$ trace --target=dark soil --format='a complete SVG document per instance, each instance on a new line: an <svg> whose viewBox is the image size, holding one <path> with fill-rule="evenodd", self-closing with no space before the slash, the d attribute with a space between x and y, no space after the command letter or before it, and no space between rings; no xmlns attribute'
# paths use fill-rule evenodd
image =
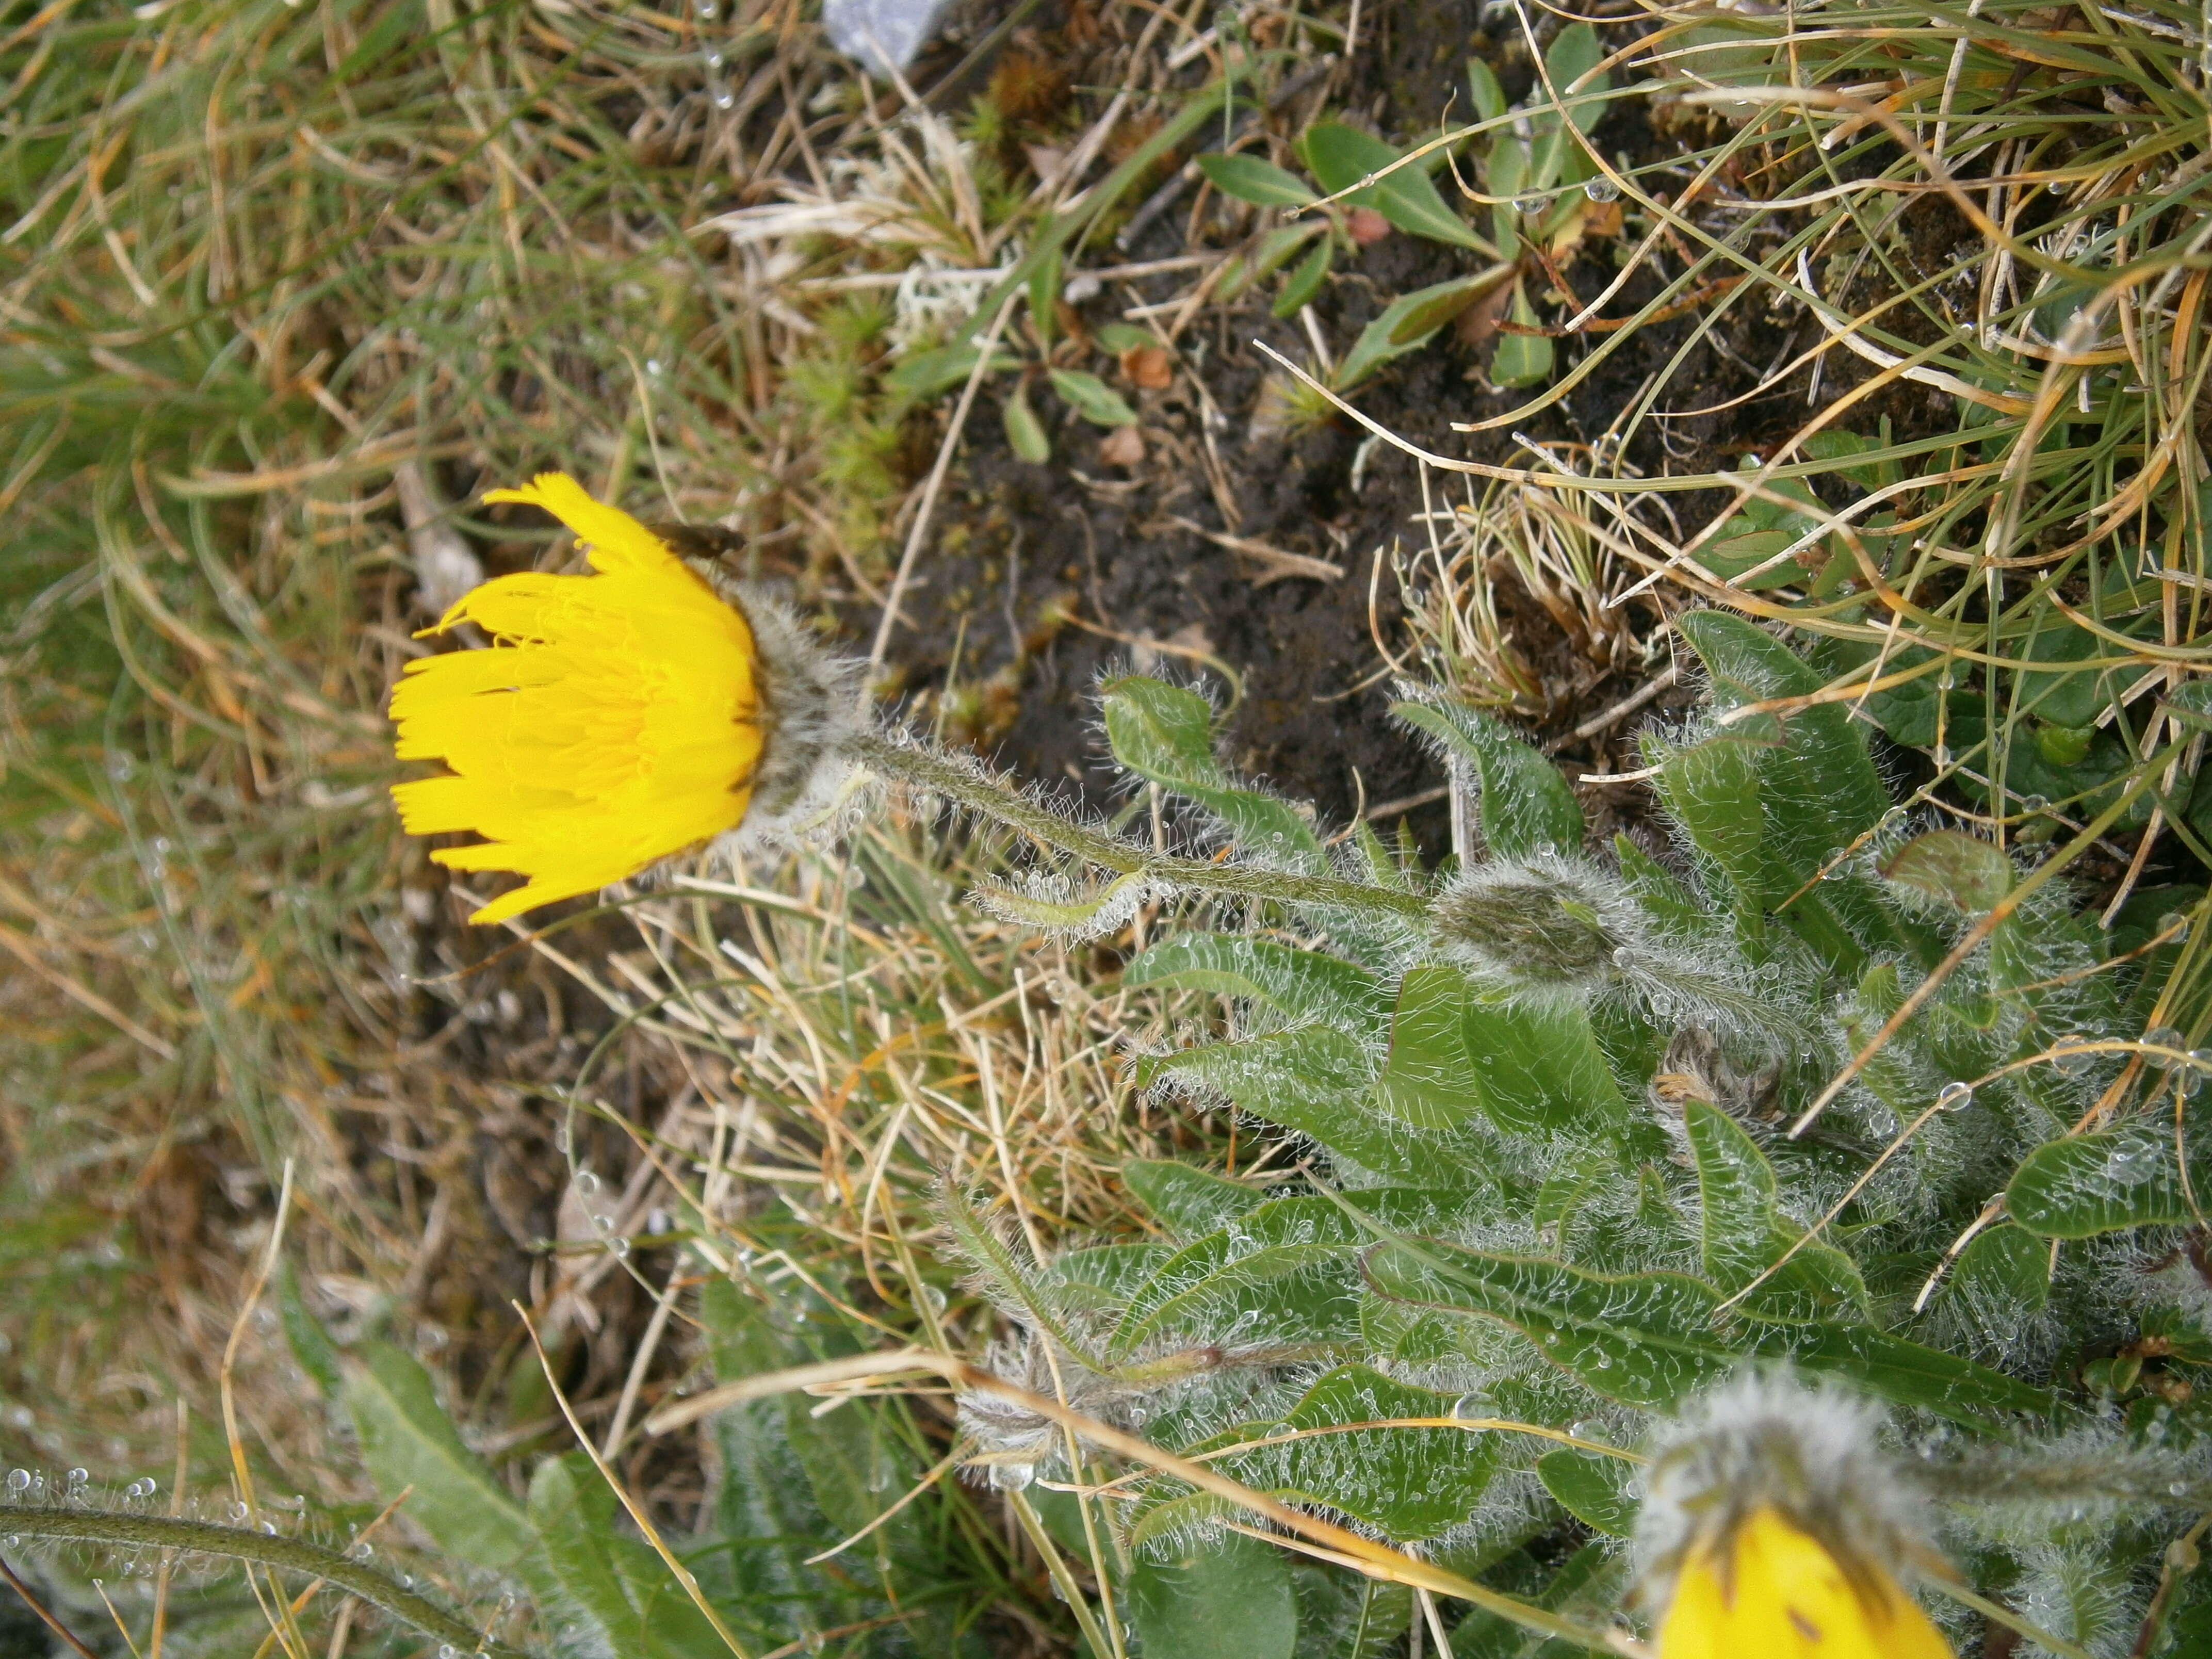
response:
<svg viewBox="0 0 2212 1659"><path fill-rule="evenodd" d="M969 420L965 451L890 649L902 688L939 729L1025 777L1073 780L1102 805L1115 787L1092 720L1098 678L1133 665L1186 678L1231 668L1242 685L1227 717L1225 759L1340 825L1365 808L1437 793L1442 769L1389 720L1392 690L1376 637L1402 655L1407 649L1390 554L1423 531L1419 468L1341 418L1295 434L1256 420L1271 365L1254 341L1309 364L1313 349L1299 322L1273 318L1265 283L1236 310L1211 306L1181 336L1175 384L1157 392L1118 386L1141 415L1146 459L1124 470L1098 458L1101 434L1069 414L1052 433L1054 459L1032 465L1011 453L988 394ZM1487 34L1465 0L1413 0L1373 8L1358 60L1267 118L1285 140L1322 114L1364 121L1401 144L1431 136L1450 107L1465 113L1466 58L1483 55L1514 95L1532 80L1529 54L1511 19ZM1588 441L1659 374L1676 390L1657 406L1691 410L1726 403L1808 343L1808 319L1777 322L1744 304L1668 367L1705 319L1694 314L1613 338L1607 362L1522 428L1538 439ZM1507 463L1518 447L1510 432L1451 430L1517 409L1530 393L1493 392L1482 374L1487 348L1468 349L1450 330L1358 389L1361 410L1411 442L1449 457ZM1650 667L1593 667L1510 582L1499 596L1522 649L1559 695L1537 737L1569 771L1614 770L1647 714L1583 741L1572 728L1632 692ZM1340 357L1376 313L1401 294L1470 272L1475 255L1395 232L1340 265L1312 307L1332 355ZM1647 424L1626 459L1649 473L1709 471L1793 432L1806 415L1802 379L1723 410ZM1080 265L1158 259L1244 239L1244 210L1209 196L1193 243L1187 195L1123 249L1091 251ZM1639 163L1688 149L1695 137L1654 131L1640 102L1622 102L1599 130L1601 147ZM1079 307L1090 329L1119 320L1125 307L1171 298L1187 275L1116 285ZM1338 566L1338 580L1281 575L1205 533L1233 535ZM1585 294L1609 281L1634 238L1589 244L1567 277ZM1427 851L1443 844L1448 809L1431 800L1407 819ZM1626 315L1656 291L1665 276L1639 270L1606 312ZM1560 343L1562 375L1601 336ZM1686 526L1721 503L1673 497ZM1632 791L1617 803L1592 799L1594 828L1604 829ZM1462 498L1455 479L1432 475L1437 501ZM1636 617L1639 635L1656 626L1666 594ZM855 605L854 632L873 629L874 612Z"/></svg>

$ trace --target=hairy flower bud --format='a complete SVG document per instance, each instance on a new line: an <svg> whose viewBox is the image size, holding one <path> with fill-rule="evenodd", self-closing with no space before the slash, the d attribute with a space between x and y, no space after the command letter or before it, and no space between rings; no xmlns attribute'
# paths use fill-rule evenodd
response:
<svg viewBox="0 0 2212 1659"><path fill-rule="evenodd" d="M1433 935L1441 949L1479 971L1528 988L1589 988L1612 976L1625 951L1632 958L1643 934L1640 912L1619 882L1586 866L1559 857L1540 857L1527 861L1498 863L1468 871L1440 896L1430 914Z"/></svg>

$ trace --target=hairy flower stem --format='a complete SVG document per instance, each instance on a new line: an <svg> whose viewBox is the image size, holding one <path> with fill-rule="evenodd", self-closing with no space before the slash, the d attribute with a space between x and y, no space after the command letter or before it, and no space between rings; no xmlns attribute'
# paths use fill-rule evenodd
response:
<svg viewBox="0 0 2212 1659"><path fill-rule="evenodd" d="M1363 911L1402 921L1422 921L1428 915L1429 902L1419 896L1334 877L1299 874L1246 864L1222 863L1159 854L1085 826L1030 798L997 775L961 763L924 744L870 732L854 740L853 750L866 764L882 774L936 793L1050 848L1123 875L1137 876L1174 891Z"/></svg>
<svg viewBox="0 0 2212 1659"><path fill-rule="evenodd" d="M9 1508L0 1510L0 1530L27 1538L133 1547L154 1547L227 1558L321 1578L441 1643L451 1644L463 1654L490 1656L490 1659L525 1659L518 1650L492 1640L384 1575L328 1547L246 1529L181 1519L119 1513L94 1509Z"/></svg>

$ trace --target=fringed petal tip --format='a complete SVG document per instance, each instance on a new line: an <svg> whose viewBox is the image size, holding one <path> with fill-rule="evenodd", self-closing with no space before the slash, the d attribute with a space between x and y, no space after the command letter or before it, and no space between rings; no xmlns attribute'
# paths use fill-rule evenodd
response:
<svg viewBox="0 0 2212 1659"><path fill-rule="evenodd" d="M587 495L571 476L559 471L548 471L534 475L527 485L495 489L484 492L480 500L486 504L513 503L540 506L550 511L556 511L549 497L566 490Z"/></svg>

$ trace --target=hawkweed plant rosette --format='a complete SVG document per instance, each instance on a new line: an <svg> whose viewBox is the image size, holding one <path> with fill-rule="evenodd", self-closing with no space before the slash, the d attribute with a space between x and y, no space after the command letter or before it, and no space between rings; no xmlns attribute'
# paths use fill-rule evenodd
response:
<svg viewBox="0 0 2212 1659"><path fill-rule="evenodd" d="M1664 1609L1658 1624L1658 1659L1951 1659L1952 1648L1905 1588L1935 1556L1917 1521L1928 1498L1879 1445L1880 1413L1832 1388L1808 1389L1784 1375L1745 1376L1705 1396L1660 1435L1650 1468L1636 1534L1645 1600Z"/></svg>
<svg viewBox="0 0 2212 1659"><path fill-rule="evenodd" d="M490 648L447 653L410 662L390 703L398 759L443 761L447 774L394 786L404 829L419 836L472 831L481 842L434 850L431 858L455 871L513 871L527 881L473 912L471 922L490 924L629 878L687 850L718 843L772 843L834 813L854 768L849 741L860 716L848 670L827 658L781 607L726 580L710 561L680 556L684 532L658 530L596 500L566 474L543 473L524 488L489 491L484 501L538 506L557 518L585 547L592 574L524 572L495 578L465 594L426 635L473 623L491 640Z"/></svg>

